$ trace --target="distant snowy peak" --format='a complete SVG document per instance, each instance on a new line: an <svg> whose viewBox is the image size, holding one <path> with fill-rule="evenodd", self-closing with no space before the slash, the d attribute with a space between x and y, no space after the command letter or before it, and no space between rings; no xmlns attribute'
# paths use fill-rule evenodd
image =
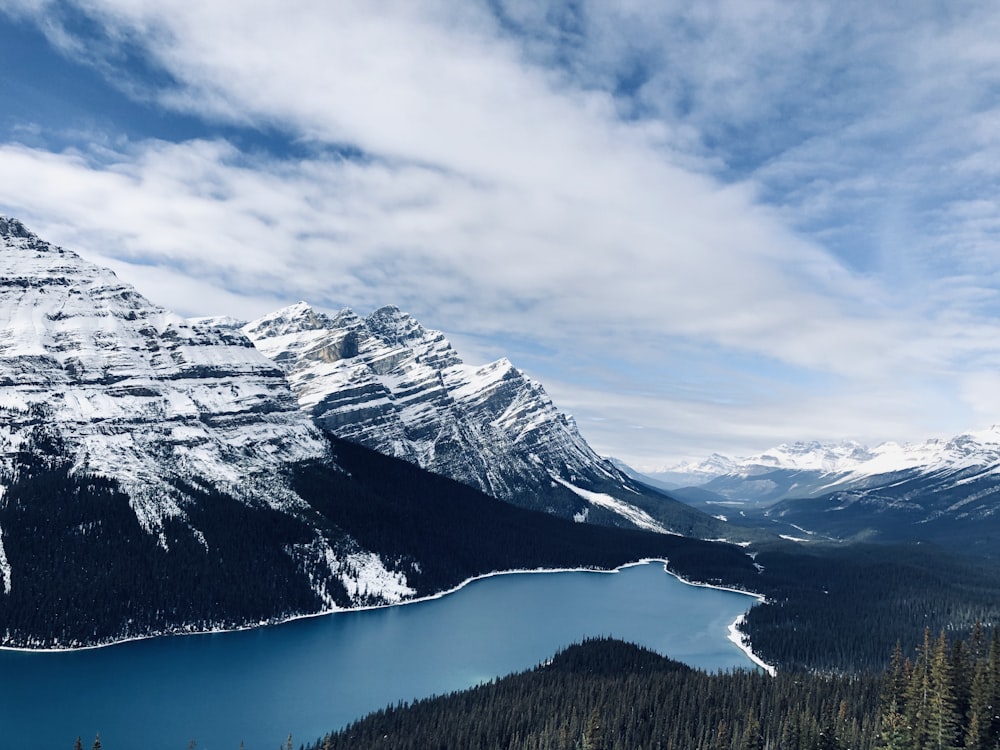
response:
<svg viewBox="0 0 1000 750"><path fill-rule="evenodd" d="M887 442L871 448L852 441L830 444L807 442L784 444L759 454L739 459L733 459L715 454L701 463L684 463L655 472L646 471L649 476L662 481L670 481L679 486L703 486L728 496L747 495L763 492L783 494L776 474L796 475L788 491L810 494L823 490L842 489L883 476L890 476L905 472L952 474L971 471L1000 473L1000 427L994 426L987 430L964 433L949 439L931 439L921 443L905 444ZM768 484L757 481L769 476ZM739 485L735 480L748 480Z"/></svg>
<svg viewBox="0 0 1000 750"><path fill-rule="evenodd" d="M584 478L621 481L621 474L589 448L570 418L559 412L540 384L530 379L505 358L481 367L465 364L442 333L425 327L394 306L383 307L363 318L346 309L330 317L300 302L245 325L243 331L265 355L277 362L285 371L301 405L324 428L334 434L474 486L502 499L525 497L553 484L553 477L575 482Z"/></svg>
<svg viewBox="0 0 1000 750"><path fill-rule="evenodd" d="M719 477L728 476L750 477L778 470L824 474L841 474L852 471L877 457L878 453L858 443L851 441L829 444L812 441L782 444L759 454L741 458L733 458L716 453L697 463L686 462L649 472L653 476L670 475L675 482L686 482L690 486L701 485Z"/></svg>
<svg viewBox="0 0 1000 750"><path fill-rule="evenodd" d="M867 447L852 441L833 444L824 444L817 442L798 442L790 444L783 444L766 452L738 461L736 470L748 473L757 473L763 469L782 469L828 473L839 473L850 470L860 464L872 459L874 455Z"/></svg>
<svg viewBox="0 0 1000 750"><path fill-rule="evenodd" d="M239 330L245 325L247 321L229 316L211 316L207 317L201 317L189 318L188 322L193 325L231 330Z"/></svg>
<svg viewBox="0 0 1000 750"><path fill-rule="evenodd" d="M685 461L678 464L660 467L648 466L633 470L656 481L677 487L702 485L716 477L725 475L736 471L738 466L737 460L714 452L707 458L699 462L689 462Z"/></svg>
<svg viewBox="0 0 1000 750"><path fill-rule="evenodd" d="M994 426L987 430L967 432L948 439L931 439L922 443L901 445L893 442L887 442L873 449L871 458L851 470L853 474L866 476L917 469L923 472L954 472L1000 466L1000 427Z"/></svg>

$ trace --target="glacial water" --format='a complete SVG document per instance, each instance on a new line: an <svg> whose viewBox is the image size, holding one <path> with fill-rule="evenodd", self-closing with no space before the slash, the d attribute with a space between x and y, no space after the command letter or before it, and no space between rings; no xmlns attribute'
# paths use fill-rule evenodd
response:
<svg viewBox="0 0 1000 750"><path fill-rule="evenodd" d="M533 667L567 645L593 636L614 636L643 645L691 665L712 671L754 665L727 637L728 626L755 601L742 594L686 585L664 572L662 563L649 563L610 574L583 572L503 575L479 580L445 597L409 605L325 616L242 632L159 638L82 651L54 653L0 652L0 732L3 747L46 750L71 749L78 734L88 749L99 731L105 750L185 750L193 739L198 750L239 750L275 750L292 733L294 748L385 705L465 688L501 675Z"/></svg>

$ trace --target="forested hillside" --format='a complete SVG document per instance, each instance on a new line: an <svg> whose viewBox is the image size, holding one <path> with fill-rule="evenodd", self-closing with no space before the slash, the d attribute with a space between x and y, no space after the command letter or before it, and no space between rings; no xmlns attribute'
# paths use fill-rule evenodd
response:
<svg viewBox="0 0 1000 750"><path fill-rule="evenodd" d="M607 639L591 640L568 648L540 667L466 691L388 708L315 741L307 750L421 750L432 747L495 750L788 750L995 750L1000 744L1000 631L993 629L991 637L977 624L967 641L950 641L943 631L935 640L927 629L913 659L904 658L902 648L896 647L890 671L852 676L833 676L802 672L779 673L776 677L744 670L712 674L690 668L637 646Z"/></svg>
<svg viewBox="0 0 1000 750"><path fill-rule="evenodd" d="M1000 744L1000 629L975 624L968 639L950 639L943 630L935 638L927 628L920 643L905 649L896 644L888 670L852 675L834 675L799 671L781 672L773 677L761 671L744 669L708 674L641 647L608 638L591 639L568 647L534 669L500 678L467 690L388 707L305 744L289 735L278 747L284 750L426 750L433 748L491 750L996 750ZM103 747L99 736L92 748Z"/></svg>
<svg viewBox="0 0 1000 750"><path fill-rule="evenodd" d="M543 568L611 568L643 558L668 558L672 567L702 581L733 575L749 581L755 572L752 561L741 547L672 535L578 523L501 502L459 482L423 470L407 462L340 439L330 438L337 461L350 475L333 484L328 472L299 470L294 485L318 512L352 534L364 546L375 549L387 559L420 560L420 570L408 576L418 594L428 594L454 587L467 578L500 570Z"/></svg>
<svg viewBox="0 0 1000 750"><path fill-rule="evenodd" d="M347 581L362 579L349 569L352 551L371 550L392 570L405 572L409 599L452 589L469 578L502 570L548 568L613 568L643 558L666 558L702 580L732 572L750 577L753 563L740 547L650 532L576 523L499 501L465 485L362 447L334 439L338 467L319 461L296 465L287 480L304 503L297 513L283 513L268 507L251 507L211 487L177 483L188 498L183 517L164 520L159 544L140 524L118 480L74 473L59 444L38 445L18 457L15 471L1 477L6 487L0 511L4 555L14 582L0 599L0 631L7 645L68 647L171 632L236 627L334 608L385 603L378 591L358 590L352 597L336 577L320 593L309 582L307 562L292 553L315 544L318 533L343 556ZM196 523L201 536L192 533L189 523Z"/></svg>
<svg viewBox="0 0 1000 750"><path fill-rule="evenodd" d="M506 677L472 690L388 708L310 744L308 750L425 750L429 748L476 748L480 750L646 750L657 748L685 750L837 748L873 749L881 677L826 677L784 673L773 678L762 672L739 671L711 675L685 666L640 647L611 640L593 640L568 648L532 671Z"/></svg>
<svg viewBox="0 0 1000 750"><path fill-rule="evenodd" d="M964 748L968 750L994 750L1000 746L1000 631L993 629L991 639L978 624L967 639L951 642L943 630L934 640L928 628L913 660L904 657L900 648L895 651L885 685L881 707L880 726L880 748L887 750L940 750L944 748Z"/></svg>
<svg viewBox="0 0 1000 750"><path fill-rule="evenodd" d="M1000 623L1000 568L994 563L965 558L928 545L859 545L823 547L791 544L764 547L755 559L764 569L742 585L768 596L768 605L751 608L743 626L759 656L782 669L815 669L853 672L886 668L894 643L919 644L926 627L967 636L976 622Z"/></svg>

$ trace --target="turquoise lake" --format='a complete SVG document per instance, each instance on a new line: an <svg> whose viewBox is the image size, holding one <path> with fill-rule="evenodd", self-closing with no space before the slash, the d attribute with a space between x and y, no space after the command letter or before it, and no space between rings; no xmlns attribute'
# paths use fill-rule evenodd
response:
<svg viewBox="0 0 1000 750"><path fill-rule="evenodd" d="M635 642L689 664L711 671L754 665L727 637L729 624L756 602L746 595L686 585L665 572L662 563L648 563L610 574L584 572L513 574L482 579L442 598L401 606L323 616L242 632L159 638L96 649L56 653L0 652L0 730L5 748L69 750L78 734L88 749L99 731L105 750L185 750L193 739L200 750L253 750L275 750L292 733L295 748L387 704L462 689L502 675L536 666L561 648L590 636L612 636Z"/></svg>

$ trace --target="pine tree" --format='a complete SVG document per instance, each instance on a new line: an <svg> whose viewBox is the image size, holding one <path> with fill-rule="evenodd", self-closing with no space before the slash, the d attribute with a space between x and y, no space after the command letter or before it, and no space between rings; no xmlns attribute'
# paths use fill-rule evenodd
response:
<svg viewBox="0 0 1000 750"><path fill-rule="evenodd" d="M727 750L730 746L730 732L728 726L724 720L720 720L715 731L712 750Z"/></svg>
<svg viewBox="0 0 1000 750"><path fill-rule="evenodd" d="M994 626L986 669L987 690L989 697L988 715L990 718L989 739L991 743L1000 744L1000 628Z"/></svg>
<svg viewBox="0 0 1000 750"><path fill-rule="evenodd" d="M583 750L605 750L604 730L596 706L591 712L587 722L583 737Z"/></svg>
<svg viewBox="0 0 1000 750"><path fill-rule="evenodd" d="M78 736L75 741L74 743L73 750L83 750L82 745L82 737Z"/></svg>
<svg viewBox="0 0 1000 750"><path fill-rule="evenodd" d="M987 750L984 740L982 729L979 720L978 715L974 711L970 716L968 721L964 739L964 747L967 750Z"/></svg>
<svg viewBox="0 0 1000 750"><path fill-rule="evenodd" d="M568 722L564 721L559 728L557 750L573 750L573 742L571 736L570 728Z"/></svg>
<svg viewBox="0 0 1000 750"><path fill-rule="evenodd" d="M828 720L823 726L820 731L818 741L815 745L815 750L841 750L841 746L836 733L835 727L833 722Z"/></svg>
<svg viewBox="0 0 1000 750"><path fill-rule="evenodd" d="M928 737L930 750L950 750L958 746L960 719L956 709L955 678L953 674L948 642L945 634L942 630L934 646L931 658L927 711L928 711Z"/></svg>
<svg viewBox="0 0 1000 750"><path fill-rule="evenodd" d="M907 691L912 669L903 656L901 644L897 641L890 663L890 668L884 683L880 698L881 711L879 716L877 749L882 750L906 750L909 746L910 734L905 716Z"/></svg>
<svg viewBox="0 0 1000 750"><path fill-rule="evenodd" d="M957 719L960 721L969 715L971 696L971 684L974 674L973 662L970 649L963 641L959 640L952 645L950 658L953 687L954 706Z"/></svg>
<svg viewBox="0 0 1000 750"><path fill-rule="evenodd" d="M746 724L744 729L743 738L740 746L740 750L763 750L764 746L764 739L761 724L757 717L752 711L748 711Z"/></svg>
<svg viewBox="0 0 1000 750"><path fill-rule="evenodd" d="M989 746L990 733L991 699L988 669L988 662L984 659L975 665L973 678L970 691L969 724L965 739L966 748L978 750L987 750Z"/></svg>
<svg viewBox="0 0 1000 750"><path fill-rule="evenodd" d="M971 629L969 641L969 656L972 663L975 664L986 659L988 652L984 633L982 623L977 620Z"/></svg>
<svg viewBox="0 0 1000 750"><path fill-rule="evenodd" d="M905 695L905 711L904 716L908 734L907 745L915 750L924 750L929 747L930 726L929 711L931 680L930 674L933 652L929 627L925 628L923 641L917 650L917 656L912 668Z"/></svg>
<svg viewBox="0 0 1000 750"><path fill-rule="evenodd" d="M102 746L99 732L95 735L95 739L92 746L92 750L101 750Z"/></svg>

